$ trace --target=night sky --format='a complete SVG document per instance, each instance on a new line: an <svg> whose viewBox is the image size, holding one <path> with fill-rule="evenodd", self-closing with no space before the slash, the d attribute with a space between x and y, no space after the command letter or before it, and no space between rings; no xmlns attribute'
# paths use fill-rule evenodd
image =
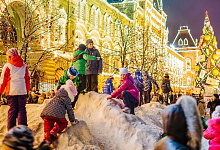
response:
<svg viewBox="0 0 220 150"><path fill-rule="evenodd" d="M199 39L202 34L202 29L204 25L205 14L206 10L208 11L208 15L212 26L214 31L214 35L216 36L218 44L218 47L220 47L220 0L163 0L163 9L167 15L167 26L169 29L169 43L171 44L173 41L175 37L178 32L179 27L182 26L187 25L189 28L192 35L194 39L197 38Z"/></svg>

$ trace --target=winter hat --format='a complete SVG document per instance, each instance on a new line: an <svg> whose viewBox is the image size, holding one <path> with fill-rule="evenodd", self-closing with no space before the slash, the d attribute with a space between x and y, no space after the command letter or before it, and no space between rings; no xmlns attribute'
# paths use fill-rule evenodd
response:
<svg viewBox="0 0 220 150"><path fill-rule="evenodd" d="M19 55L18 54L18 52L16 48L10 48L6 53L6 55L11 56Z"/></svg>
<svg viewBox="0 0 220 150"><path fill-rule="evenodd" d="M68 69L67 74L69 76L77 76L78 74L78 73L77 69L73 66L72 66Z"/></svg>
<svg viewBox="0 0 220 150"><path fill-rule="evenodd" d="M168 73L165 73L165 78L168 78L169 80L169 76Z"/></svg>
<svg viewBox="0 0 220 150"><path fill-rule="evenodd" d="M143 71L142 75L144 76L148 76L148 72L147 71Z"/></svg>
<svg viewBox="0 0 220 150"><path fill-rule="evenodd" d="M91 39L87 39L86 41L86 45L91 44L89 43L93 43L93 40Z"/></svg>
<svg viewBox="0 0 220 150"><path fill-rule="evenodd" d="M9 147L13 149L20 150L31 150L33 149L33 145L34 137L32 132L27 126L21 125L19 125L15 127L11 129L10 129L4 138L3 143L4 144Z"/></svg>
<svg viewBox="0 0 220 150"><path fill-rule="evenodd" d="M140 76L140 70L138 69L136 69L135 74L135 76Z"/></svg>
<svg viewBox="0 0 220 150"><path fill-rule="evenodd" d="M114 79L114 77L113 76L109 76L110 79Z"/></svg>
<svg viewBox="0 0 220 150"><path fill-rule="evenodd" d="M218 106L214 109L216 110L212 113L212 119L219 118L220 116L220 106Z"/></svg>
<svg viewBox="0 0 220 150"><path fill-rule="evenodd" d="M185 118L186 116L187 130L187 136L189 137L189 141L187 142L187 146L188 146L192 149L201 149L201 141L203 134L203 130L200 117L197 108L197 103L195 99L193 97L189 96L182 96L177 100L176 104L179 105L177 104L181 105L182 108L184 112Z"/></svg>
<svg viewBox="0 0 220 150"><path fill-rule="evenodd" d="M128 70L125 68L121 68L119 72L119 75L126 74L128 73Z"/></svg>
<svg viewBox="0 0 220 150"><path fill-rule="evenodd" d="M81 50L84 51L86 49L86 45L85 44L81 44L77 47Z"/></svg>
<svg viewBox="0 0 220 150"><path fill-rule="evenodd" d="M217 94L213 94L214 97L218 99L219 99L219 95Z"/></svg>
<svg viewBox="0 0 220 150"><path fill-rule="evenodd" d="M73 94L75 97L77 95L77 91L74 85L73 84L72 80L68 79L66 82L66 85L69 86L70 90Z"/></svg>

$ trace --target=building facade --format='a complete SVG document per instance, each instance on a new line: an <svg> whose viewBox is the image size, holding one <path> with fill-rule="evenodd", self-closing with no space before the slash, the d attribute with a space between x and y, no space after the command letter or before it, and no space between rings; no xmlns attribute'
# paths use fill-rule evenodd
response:
<svg viewBox="0 0 220 150"><path fill-rule="evenodd" d="M185 58L184 68L183 73L183 82L182 86L185 90L189 92L190 91L194 88L195 84L195 77L196 77L195 73L196 69L195 70L195 65L198 61L198 53L199 49L198 48L197 41L194 40L190 32L190 28L189 30L188 26L180 26L180 28L173 42L172 46L176 52L177 52Z"/></svg>
<svg viewBox="0 0 220 150"><path fill-rule="evenodd" d="M57 69L61 68L65 69L70 66L73 51L79 44L84 43L89 38L93 40L95 46L101 53L103 60L103 73L99 78L99 90L103 85L105 80L109 75L116 74L117 78L118 70L122 67L127 67L131 73L137 69L146 70L158 81L161 81L165 71L167 71L173 76L175 86L179 86L182 81L176 80L174 77L181 75L177 68L181 69L176 64L185 61L167 46L168 38L168 32L166 28L166 16L162 6L162 0L136 0L132 1L126 0L122 1L90 0L56 1L50 1L44 4L43 1L34 2L32 1L18 1L8 0L1 4L1 10L5 11L9 14L9 18L14 18L14 24L16 32L18 48L27 50L27 62L34 74L37 69L41 87L45 89L52 88L53 84L48 87L47 80L54 80L55 74ZM34 21L38 22L38 24L27 24ZM41 6L39 10L35 10L39 4ZM28 43L24 48L24 41ZM27 25L29 30L26 35ZM28 20L27 17L34 16ZM28 7L30 10L26 11ZM168 68L175 68L170 70ZM36 32L34 29L37 27ZM35 32L31 32L33 29Z"/></svg>

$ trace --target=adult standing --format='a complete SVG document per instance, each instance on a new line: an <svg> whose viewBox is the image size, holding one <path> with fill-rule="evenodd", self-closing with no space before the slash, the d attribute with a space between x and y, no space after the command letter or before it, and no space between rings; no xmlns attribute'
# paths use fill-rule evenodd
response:
<svg viewBox="0 0 220 150"><path fill-rule="evenodd" d="M220 105L219 95L218 94L214 94L213 97L213 101L211 106L212 108L212 112L215 110L216 106Z"/></svg>
<svg viewBox="0 0 220 150"><path fill-rule="evenodd" d="M170 82L168 73L166 73L162 81L162 83L161 87L164 94L165 99L164 97L166 105L170 104L168 102L169 92L173 92L170 86Z"/></svg>
<svg viewBox="0 0 220 150"><path fill-rule="evenodd" d="M81 81L77 89L77 93L78 92L74 100L72 108L73 107L74 109L75 104L78 99L79 94L83 92L83 91L86 87L86 73L87 63L86 61L92 60L90 61L100 60L100 57L91 56L86 53L88 52L85 52L86 46L87 45L81 44L80 44L78 48L74 51L73 56L73 61L71 65L72 66L74 66L77 70L79 74L78 75L80 81Z"/></svg>
<svg viewBox="0 0 220 150"><path fill-rule="evenodd" d="M156 85L158 90L159 88L159 87L155 80L153 79L149 76L147 71L145 71L141 74L143 75L143 79L144 93L144 98L145 104L148 103L150 103L150 95L152 88L152 83Z"/></svg>
<svg viewBox="0 0 220 150"><path fill-rule="evenodd" d="M101 59L99 60L92 60L94 61L88 60L87 63L86 80L87 87L87 91L94 91L98 92L98 75L102 73L102 68L103 68L102 64L102 60ZM93 42L92 39L88 39L86 42L86 47L87 45L86 51L88 55L98 57L102 58L101 57L99 51L93 46Z"/></svg>

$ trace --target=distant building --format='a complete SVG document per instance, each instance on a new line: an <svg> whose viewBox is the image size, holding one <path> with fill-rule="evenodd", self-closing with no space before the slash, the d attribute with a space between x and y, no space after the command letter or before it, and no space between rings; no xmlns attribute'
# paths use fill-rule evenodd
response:
<svg viewBox="0 0 220 150"><path fill-rule="evenodd" d="M195 83L194 84L195 74L195 65L198 61L198 53L197 38L195 41L193 38L188 27L189 26L180 26L180 28L172 44L172 46L175 50L177 52L185 58L184 68L183 77L183 87L189 90L193 88Z"/></svg>

